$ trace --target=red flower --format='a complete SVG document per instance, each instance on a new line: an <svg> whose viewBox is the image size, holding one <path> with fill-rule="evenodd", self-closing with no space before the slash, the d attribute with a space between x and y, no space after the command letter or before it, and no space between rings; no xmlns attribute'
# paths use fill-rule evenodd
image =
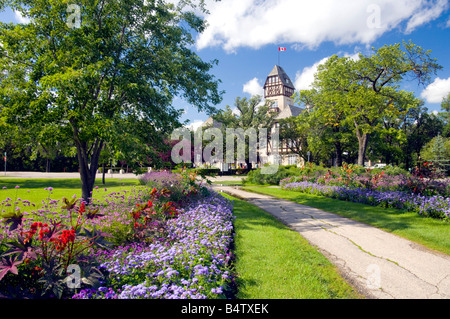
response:
<svg viewBox="0 0 450 319"><path fill-rule="evenodd" d="M85 204L86 203L82 202L79 209L79 214L82 215L85 211Z"/></svg>
<svg viewBox="0 0 450 319"><path fill-rule="evenodd" d="M71 230L63 230L61 235L57 236L57 237L52 239L51 241L55 243L56 249L56 250L61 251L65 249L67 245L71 242L74 242L75 238L75 230L73 229Z"/></svg>
<svg viewBox="0 0 450 319"><path fill-rule="evenodd" d="M44 236L49 232L49 229L47 228L42 228L39 232L39 240L43 240Z"/></svg>

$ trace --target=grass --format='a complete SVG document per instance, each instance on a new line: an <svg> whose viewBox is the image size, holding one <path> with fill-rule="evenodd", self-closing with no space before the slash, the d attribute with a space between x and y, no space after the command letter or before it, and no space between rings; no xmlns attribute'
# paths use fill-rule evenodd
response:
<svg viewBox="0 0 450 319"><path fill-rule="evenodd" d="M429 248L446 254L450 254L450 223L432 218L423 217L414 212L409 212L402 210L391 208L384 208L333 199L321 196L292 191L282 190L278 188L272 188L260 186L247 186L242 189L284 199L319 209L368 224L387 231L425 246Z"/></svg>
<svg viewBox="0 0 450 319"><path fill-rule="evenodd" d="M39 205L49 197L56 200L62 199L64 197L71 199L74 194L79 198L81 197L81 183L80 179L5 179L0 181L0 202L9 197L13 199L19 198L23 200L27 200L38 205ZM119 191L125 189L130 189L134 186L140 185L138 179L106 179L104 186L101 179L97 179L95 185L99 189L94 189L93 194L94 198L101 198L102 195L106 195L112 192ZM51 193L47 190L44 189L52 186L53 189ZM18 189L14 188L19 185ZM6 190L2 188L6 186Z"/></svg>
<svg viewBox="0 0 450 319"><path fill-rule="evenodd" d="M242 299L357 299L362 298L339 274L337 268L315 249L302 237L298 233L293 231L270 215L259 208L242 200L234 198L230 195L224 194L227 198L234 200L234 212L236 216L235 225L235 240L236 270L238 277L238 289L237 298Z"/></svg>
<svg viewBox="0 0 450 319"><path fill-rule="evenodd" d="M243 185L242 181L214 181L216 182L212 182L212 184L228 186L241 186Z"/></svg>

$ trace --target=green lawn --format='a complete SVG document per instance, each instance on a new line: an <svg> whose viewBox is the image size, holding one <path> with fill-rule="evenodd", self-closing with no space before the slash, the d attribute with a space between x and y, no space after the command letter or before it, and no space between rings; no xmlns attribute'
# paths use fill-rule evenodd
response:
<svg viewBox="0 0 450 319"><path fill-rule="evenodd" d="M27 200L37 205L42 205L42 200L47 201L48 196L49 198L56 200L62 199L64 197L71 199L74 194L79 198L81 197L81 183L80 179L0 179L0 202L9 197L13 199L19 198L22 200ZM104 195L122 190L129 190L134 186L139 185L139 181L136 179L106 179L104 186L101 179L100 177L95 184L99 189L94 189L93 194L94 198L100 199ZM44 188L53 187L51 193ZM19 188L14 188L19 185Z"/></svg>
<svg viewBox="0 0 450 319"><path fill-rule="evenodd" d="M259 186L245 186L243 190L251 191L273 196L317 208L362 222L366 223L421 244L432 249L448 254L450 254L450 223L436 219L423 217L414 212L407 212L402 210L376 207L357 203L343 201L320 196L291 191L282 190L278 188Z"/></svg>
<svg viewBox="0 0 450 319"><path fill-rule="evenodd" d="M339 274L336 267L332 265L329 261L296 232L293 231L266 212L251 204L224 194L226 197L234 200L234 212L236 216L235 225L235 239L236 271L238 275L238 291L237 298L242 299L357 299L362 298Z"/></svg>

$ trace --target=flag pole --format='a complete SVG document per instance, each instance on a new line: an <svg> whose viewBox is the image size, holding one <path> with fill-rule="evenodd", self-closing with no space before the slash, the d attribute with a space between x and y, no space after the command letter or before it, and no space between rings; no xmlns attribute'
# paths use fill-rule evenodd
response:
<svg viewBox="0 0 450 319"><path fill-rule="evenodd" d="M280 51L284 51L282 52L286 51L286 48L285 47L278 47L278 65L280 65Z"/></svg>

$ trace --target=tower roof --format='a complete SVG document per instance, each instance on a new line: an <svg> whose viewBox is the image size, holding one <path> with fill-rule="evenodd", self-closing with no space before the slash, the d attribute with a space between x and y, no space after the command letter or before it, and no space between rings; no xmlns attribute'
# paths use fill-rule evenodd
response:
<svg viewBox="0 0 450 319"><path fill-rule="evenodd" d="M268 76L268 77L273 76L278 76L282 82L283 85L291 88L295 90L295 88L292 82L287 74L283 69L281 66L275 65L274 67Z"/></svg>

